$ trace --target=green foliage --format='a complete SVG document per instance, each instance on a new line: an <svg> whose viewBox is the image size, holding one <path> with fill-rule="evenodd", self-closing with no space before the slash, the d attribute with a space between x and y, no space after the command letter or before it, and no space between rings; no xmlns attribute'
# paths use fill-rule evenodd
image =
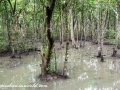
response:
<svg viewBox="0 0 120 90"><path fill-rule="evenodd" d="M46 6L48 3L48 1L44 0L16 0L17 1L16 5L16 9L15 13L17 13L19 17L18 19L21 26L23 32L25 36L23 37L21 33L19 25L18 25L17 29L19 29L15 31L15 42L16 46L15 49L24 50L30 48L32 48L35 35L34 31L36 30L36 39L41 38L41 41L43 37L44 39L43 31L44 33L44 28L45 16L46 12L45 11L44 5ZM112 8L111 8L112 6L115 10L115 0L109 0L109 2L108 1L108 0L86 0L72 0L68 2L68 7L67 5L68 12L71 7L73 11L73 15L74 23L75 25L77 20L82 26L81 19L81 13L83 10L84 14L84 20L87 20L87 17L90 21L90 23L95 22L93 23L97 25L98 14L97 10L99 5L101 11L106 7L106 3L108 2L110 4L107 4L108 6L108 11L106 19L110 18L109 22L111 27L109 28L113 28L115 16L115 14ZM11 8L9 2L6 0L2 0L0 4L0 23L0 27L5 30L6 30L4 35L2 31L2 33L0 36L0 50L2 51L7 50L8 44L8 38L7 33L11 34L12 25L12 21ZM61 23L63 23L63 34L65 30L65 9L66 7L65 0L57 0L56 2L54 11L52 15L52 27L53 25L52 31L54 38L55 39L59 40L60 36ZM105 32L105 38L108 39L114 39L116 34L115 34L114 30L110 29ZM47 41L44 41L46 45L43 48L43 53L45 53L46 54L48 50L47 45ZM15 0L10 0L13 7L14 7L15 1ZM8 32L7 28L7 24L8 23L8 27L10 31ZM61 22L61 14L62 14L62 18L63 20ZM97 37L94 37L95 40L97 40ZM119 15L120 14L120 10L118 10ZM75 38L77 34L75 32ZM54 55L50 58L52 59L54 58L52 58ZM6 24L6 21L9 21L7 23ZM62 35L65 37L65 34ZM117 1L120 2L120 0ZM69 21L68 21L69 23L71 22ZM79 34L80 36L80 31ZM103 7L104 5L105 7ZM62 9L62 12L61 11ZM120 18L120 15L119 16ZM8 17L8 20L7 19ZM89 22L88 23L89 25ZM107 22L106 23L107 25Z"/></svg>
<svg viewBox="0 0 120 90"><path fill-rule="evenodd" d="M48 48L46 47L43 48L43 53L46 54L48 50Z"/></svg>
<svg viewBox="0 0 120 90"><path fill-rule="evenodd" d="M105 34L105 38L108 39L115 39L116 32L114 30L110 29L108 30L106 30Z"/></svg>
<svg viewBox="0 0 120 90"><path fill-rule="evenodd" d="M55 65L54 61L53 57L54 59L54 54L52 52L51 58L51 62L49 63L49 67L46 69L51 72L48 73L51 73L55 71Z"/></svg>
<svg viewBox="0 0 120 90"><path fill-rule="evenodd" d="M104 42L105 43L112 45L115 45L115 39L105 39Z"/></svg>
<svg viewBox="0 0 120 90"><path fill-rule="evenodd" d="M58 54L52 53L51 58L50 65L49 63L49 68L45 69L51 72L48 73L56 72L55 71L55 54L57 58L56 62L58 62L59 56Z"/></svg>
<svg viewBox="0 0 120 90"><path fill-rule="evenodd" d="M105 39L104 42L111 45L115 45L115 39ZM118 45L120 46L120 38L118 41Z"/></svg>
<svg viewBox="0 0 120 90"><path fill-rule="evenodd" d="M50 70L51 72L55 71L55 63L53 62L51 62L50 66Z"/></svg>
<svg viewBox="0 0 120 90"><path fill-rule="evenodd" d="M0 52L3 52L8 50L8 43L6 42L8 42L5 37L1 36L0 37Z"/></svg>
<svg viewBox="0 0 120 90"><path fill-rule="evenodd" d="M118 45L120 46L120 38L118 41Z"/></svg>
<svg viewBox="0 0 120 90"><path fill-rule="evenodd" d="M60 33L57 29L53 32L54 38L54 39L59 40L60 35L58 34Z"/></svg>

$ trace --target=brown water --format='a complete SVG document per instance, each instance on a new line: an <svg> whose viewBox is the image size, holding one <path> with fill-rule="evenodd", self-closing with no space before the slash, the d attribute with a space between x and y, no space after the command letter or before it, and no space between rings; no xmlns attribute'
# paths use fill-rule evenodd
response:
<svg viewBox="0 0 120 90"><path fill-rule="evenodd" d="M0 90L119 90L120 88L120 59L118 58L112 58L111 55L112 46L104 46L105 62L100 62L100 59L96 58L95 55L97 55L97 45L94 45L88 42L87 41L85 48L81 48L77 49L71 48L69 50L68 70L68 74L70 78L71 79L59 79L46 82L44 81L39 81L41 80L36 77L40 74L40 70L41 72L39 65L41 62L40 56L39 52L29 53L31 54L27 56L23 56L23 59L15 59L13 60L8 57L0 57L0 84L3 84L8 85L12 83L12 85L29 85L34 84L45 85L48 87L24 88L26 87L6 88L0 88ZM62 73L63 68L63 64L65 56L64 57L65 51L64 49L60 50L56 50L57 55L57 65L58 71L61 71ZM56 44L56 48L60 47L58 46L60 45ZM120 53L120 51L117 52Z"/></svg>

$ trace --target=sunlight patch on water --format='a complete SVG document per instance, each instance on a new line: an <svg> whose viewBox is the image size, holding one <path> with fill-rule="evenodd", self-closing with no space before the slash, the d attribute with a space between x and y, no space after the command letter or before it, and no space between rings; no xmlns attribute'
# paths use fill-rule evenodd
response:
<svg viewBox="0 0 120 90"><path fill-rule="evenodd" d="M82 74L78 76L78 80L82 80L82 81L89 78L88 77L88 76L86 72L82 73Z"/></svg>
<svg viewBox="0 0 120 90"><path fill-rule="evenodd" d="M0 73L1 74L5 71L1 70Z"/></svg>
<svg viewBox="0 0 120 90"><path fill-rule="evenodd" d="M114 86L119 84L120 86L120 80L117 81L113 83L115 84L113 84Z"/></svg>
<svg viewBox="0 0 120 90"><path fill-rule="evenodd" d="M91 61L85 60L83 60L84 64L86 64L88 68L94 67L96 72L98 69L97 63L98 63L97 59L93 61L89 60Z"/></svg>
<svg viewBox="0 0 120 90"><path fill-rule="evenodd" d="M85 90L117 90L119 89L114 89L110 87L108 88L99 88L87 87L89 88L84 88L84 89ZM83 89L79 89L79 90L83 90Z"/></svg>
<svg viewBox="0 0 120 90"><path fill-rule="evenodd" d="M36 70L34 66L35 65L30 65L30 64L26 67L32 72L36 72Z"/></svg>
<svg viewBox="0 0 120 90"><path fill-rule="evenodd" d="M108 67L109 67L110 70L113 70L114 68L114 66L112 62L111 62Z"/></svg>

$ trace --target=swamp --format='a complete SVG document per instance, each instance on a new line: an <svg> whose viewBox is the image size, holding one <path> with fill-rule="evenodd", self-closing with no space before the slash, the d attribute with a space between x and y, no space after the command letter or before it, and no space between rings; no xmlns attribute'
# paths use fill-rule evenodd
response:
<svg viewBox="0 0 120 90"><path fill-rule="evenodd" d="M120 88L120 26L120 0L0 0L0 90L119 90Z"/></svg>

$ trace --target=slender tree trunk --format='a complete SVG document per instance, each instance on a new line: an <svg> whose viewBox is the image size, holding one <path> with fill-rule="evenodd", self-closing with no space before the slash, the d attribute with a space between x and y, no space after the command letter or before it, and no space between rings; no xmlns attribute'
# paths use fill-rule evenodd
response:
<svg viewBox="0 0 120 90"><path fill-rule="evenodd" d="M74 34L73 21L72 8L70 8L70 12L71 24L71 34L72 46L75 47L76 46L75 43Z"/></svg>
<svg viewBox="0 0 120 90"><path fill-rule="evenodd" d="M16 0L15 0L14 4L14 8L12 5L11 1L9 0L7 0L9 4L11 9L12 21L11 35L10 39L12 40L10 40L11 44L11 49L12 53L11 57L14 58L15 56L15 34L18 22L18 18L19 18L17 14L16 13Z"/></svg>
<svg viewBox="0 0 120 90"><path fill-rule="evenodd" d="M103 23L101 33L101 47L100 45L101 49L100 47L101 57L101 61L104 62L103 54L103 50L104 38L104 34L105 28Z"/></svg>
<svg viewBox="0 0 120 90"><path fill-rule="evenodd" d="M54 48L55 60L55 72L57 72L57 63L56 58L57 60L56 53L55 49Z"/></svg>
<svg viewBox="0 0 120 90"><path fill-rule="evenodd" d="M36 50L37 49L36 42L37 35L36 30L36 15L35 17L36 9L36 5L35 7L36 0L34 0L33 3L34 3L33 12L33 34L34 32L33 37L33 48Z"/></svg>
<svg viewBox="0 0 120 90"><path fill-rule="evenodd" d="M97 57L101 57L101 47L100 47L100 41L102 40L100 39L100 34L102 33L100 32L100 20L99 20L99 16L98 16L98 21L97 21L97 34L98 36L97 36L97 43L98 43L98 56ZM99 12L99 11L98 11ZM99 15L99 14L98 15Z"/></svg>
<svg viewBox="0 0 120 90"><path fill-rule="evenodd" d="M61 15L60 20L61 18L60 22L61 20L61 24L60 35L60 45L63 46L63 28L64 30L63 25L63 15L62 6L61 9L61 11L60 15L61 13L60 17Z"/></svg>
<svg viewBox="0 0 120 90"><path fill-rule="evenodd" d="M100 43L101 42L101 38L100 35L101 37L100 26L100 8L98 8L97 13L98 14L97 21L97 37L98 49L98 56L96 57L101 57L101 49L102 51ZM99 3L99 0L98 0L98 4L100 7Z"/></svg>
<svg viewBox="0 0 120 90"><path fill-rule="evenodd" d="M119 18L118 9L118 4L116 0L116 11L115 9L116 17L116 32L115 45L113 49L113 53L112 56L115 57L116 57L117 51L118 42L119 34L119 28L118 27L119 23L118 18Z"/></svg>
<svg viewBox="0 0 120 90"><path fill-rule="evenodd" d="M81 21L80 34L80 47L82 47L82 43L84 42L82 42L83 36L83 21L84 23L83 18L83 10L81 13Z"/></svg>
<svg viewBox="0 0 120 90"><path fill-rule="evenodd" d="M85 30L84 23L85 25L84 20L84 6L83 4L81 15L81 23L82 27L81 25L80 36L81 38L80 43L80 47L84 47L85 37L85 31L84 33Z"/></svg>
<svg viewBox="0 0 120 90"><path fill-rule="evenodd" d="M102 22L101 35L101 62L104 62L103 51L104 38L104 34L107 26L106 22L107 24L107 19L106 21L107 17L107 9L106 7L105 11L102 12L102 14L103 14L101 18L102 18Z"/></svg>
<svg viewBox="0 0 120 90"><path fill-rule="evenodd" d="M100 12L99 17L99 21L101 18L101 24L98 20L100 27L99 25L100 29L99 27L100 31L99 29L100 33L99 36L100 34L100 46L99 43L98 41L99 48L98 51L99 49L98 53L98 57L102 58L101 59L101 62L104 62L103 51L104 38L104 34L106 29L106 20L107 16L106 18L107 14L107 7L105 7L105 9L98 12ZM107 6L106 3L105 5Z"/></svg>
<svg viewBox="0 0 120 90"><path fill-rule="evenodd" d="M15 58L15 33L17 28L17 24L18 16L17 15L13 15L12 18L13 21L11 33L11 43L12 55L12 56L10 57Z"/></svg>
<svg viewBox="0 0 120 90"><path fill-rule="evenodd" d="M41 54L42 61L41 68L41 74L43 78L46 74L46 57L44 53L43 55Z"/></svg>
<svg viewBox="0 0 120 90"><path fill-rule="evenodd" d="M10 47L11 46L10 39L10 22L8 16L8 9L6 3L6 1L4 1L5 7L5 11L6 15L5 13L6 21L6 23L8 34L9 46Z"/></svg>
<svg viewBox="0 0 120 90"><path fill-rule="evenodd" d="M77 26L76 30L77 38L77 43L78 45L79 37L79 26L80 28L79 23L77 19Z"/></svg>
<svg viewBox="0 0 120 90"><path fill-rule="evenodd" d="M64 69L63 69L63 74L66 77L67 76L68 48L69 47L69 30L68 30L68 11L66 6L66 11L65 12L66 12L66 16L65 16L65 25L66 25L66 52L65 52L65 62L64 62ZM66 5L67 6L67 5Z"/></svg>

